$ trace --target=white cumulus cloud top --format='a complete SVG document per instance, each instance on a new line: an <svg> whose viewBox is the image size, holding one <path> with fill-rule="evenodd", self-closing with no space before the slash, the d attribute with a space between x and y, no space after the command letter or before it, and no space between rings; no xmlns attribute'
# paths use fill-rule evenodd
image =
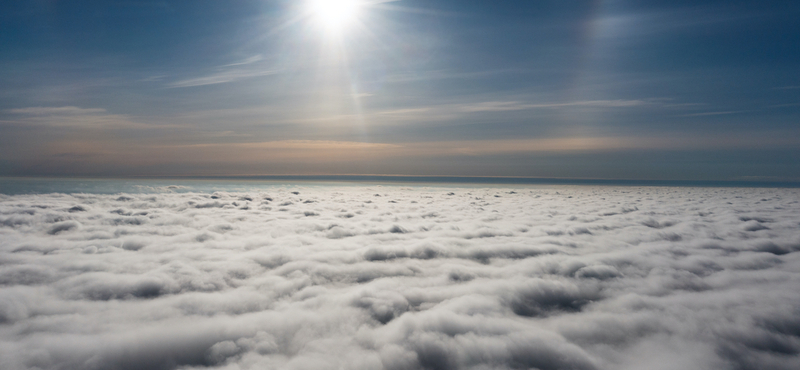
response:
<svg viewBox="0 0 800 370"><path fill-rule="evenodd" d="M800 192L796 189L740 189L629 187L522 187L518 188L310 186L237 193L79 194L0 195L0 369L543 369L800 369Z"/></svg>

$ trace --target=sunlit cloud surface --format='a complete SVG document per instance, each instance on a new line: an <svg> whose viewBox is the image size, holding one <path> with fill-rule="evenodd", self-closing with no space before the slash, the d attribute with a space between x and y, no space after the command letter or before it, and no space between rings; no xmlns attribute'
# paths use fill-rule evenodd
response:
<svg viewBox="0 0 800 370"><path fill-rule="evenodd" d="M430 369L637 369L654 367L668 369L796 369L800 364L798 276L800 246L796 190L761 189L566 187L481 188L349 186L272 187L240 192L193 193L181 186L142 188L140 194L59 194L0 196L0 355L4 369L257 369L261 368Z"/></svg>

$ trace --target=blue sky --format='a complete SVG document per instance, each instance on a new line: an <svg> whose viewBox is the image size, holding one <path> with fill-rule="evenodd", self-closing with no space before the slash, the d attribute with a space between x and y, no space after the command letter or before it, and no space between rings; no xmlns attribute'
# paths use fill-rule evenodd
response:
<svg viewBox="0 0 800 370"><path fill-rule="evenodd" d="M372 174L708 180L800 180L800 3L793 1L623 1L619 0L521 1L376 1L365 4L339 30L326 27L305 1L270 0L212 1L33 1L3 1L0 11L0 175L107 176L334 174Z"/></svg>

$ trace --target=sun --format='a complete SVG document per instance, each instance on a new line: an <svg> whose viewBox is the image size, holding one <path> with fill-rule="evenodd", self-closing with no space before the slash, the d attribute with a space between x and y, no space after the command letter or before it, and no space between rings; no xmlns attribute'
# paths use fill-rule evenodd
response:
<svg viewBox="0 0 800 370"><path fill-rule="evenodd" d="M340 32L355 21L358 16L359 10L363 4L363 0L309 0L309 12L327 29L334 32Z"/></svg>

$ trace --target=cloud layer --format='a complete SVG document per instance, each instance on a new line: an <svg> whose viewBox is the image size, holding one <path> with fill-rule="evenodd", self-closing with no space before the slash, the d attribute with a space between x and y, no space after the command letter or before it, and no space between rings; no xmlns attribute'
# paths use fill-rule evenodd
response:
<svg viewBox="0 0 800 370"><path fill-rule="evenodd" d="M317 369L322 368L377 369L800 369L800 207L800 192L794 189L729 189L592 187L460 188L309 186L235 193L74 194L0 196L0 367L4 369Z"/></svg>

